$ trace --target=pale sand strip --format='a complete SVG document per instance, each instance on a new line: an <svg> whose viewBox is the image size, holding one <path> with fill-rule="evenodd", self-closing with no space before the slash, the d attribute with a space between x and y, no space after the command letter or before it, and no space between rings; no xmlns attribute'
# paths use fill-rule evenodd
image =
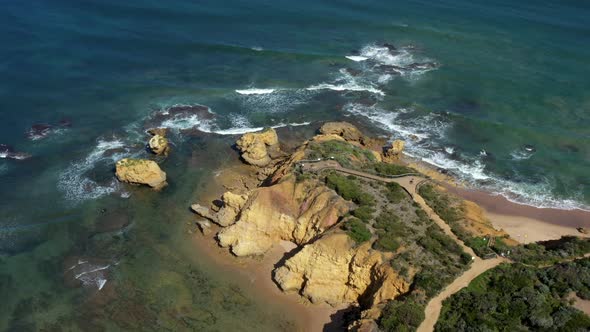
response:
<svg viewBox="0 0 590 332"><path fill-rule="evenodd" d="M504 215L485 211L485 215L491 222L496 229L502 229L508 233L513 239L521 243L527 243L558 239L564 236L573 236L588 237L588 235L581 233L572 227L558 225L558 224L544 222L540 220L527 217L519 216Z"/></svg>

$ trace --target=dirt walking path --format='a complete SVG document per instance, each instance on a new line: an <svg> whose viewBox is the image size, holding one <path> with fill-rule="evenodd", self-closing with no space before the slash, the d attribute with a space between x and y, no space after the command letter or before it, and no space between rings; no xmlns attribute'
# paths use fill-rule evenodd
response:
<svg viewBox="0 0 590 332"><path fill-rule="evenodd" d="M428 332L433 331L442 309L442 302L465 287L475 278L485 272L497 266L503 262L509 262L507 259L498 257L497 258L484 260L478 257L470 247L469 247L453 233L449 225L437 214L433 210L417 192L417 188L423 179L416 175L407 175L393 178L383 177L377 175L355 170L344 168L337 161L331 160L326 160L302 164L302 170L316 172L327 169L332 169L338 172L357 176L373 180L389 183L394 182L402 186L438 226L462 248L467 253L472 256L472 263L469 269L448 285L435 297L430 300L426 307L425 312L426 319L421 324L418 328L418 332Z"/></svg>

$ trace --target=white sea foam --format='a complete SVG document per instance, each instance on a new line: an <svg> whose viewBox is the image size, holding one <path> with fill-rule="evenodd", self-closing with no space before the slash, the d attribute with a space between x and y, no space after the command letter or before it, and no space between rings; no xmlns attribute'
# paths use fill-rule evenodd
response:
<svg viewBox="0 0 590 332"><path fill-rule="evenodd" d="M129 154L129 150L125 148L125 143L121 140L116 138L106 139L102 138L97 141L96 147L82 160L73 163L64 171L61 174L58 181L58 188L64 192L66 199L73 201L78 201L97 198L117 191L119 184L114 178L106 185L96 183L85 175L94 168L96 164L102 161L106 161L113 163ZM116 153L106 156L105 152L115 149L123 149L123 153Z"/></svg>
<svg viewBox="0 0 590 332"><path fill-rule="evenodd" d="M111 264L103 265L94 265L87 262L83 262L73 266L70 270L75 269L79 272L73 276L74 278L81 281L84 286L95 286L99 291L103 288L107 281L104 271L110 268Z"/></svg>
<svg viewBox="0 0 590 332"><path fill-rule="evenodd" d="M236 128L220 129L212 129L206 132L222 135L241 135L247 133L253 132L257 132L262 130L266 127L234 127ZM292 127L309 125L311 122L304 122L300 123L288 123L286 124L282 123L275 125L269 127L273 128Z"/></svg>
<svg viewBox="0 0 590 332"><path fill-rule="evenodd" d="M262 47L258 46L255 46L251 47L251 51L252 50L259 52L264 50Z"/></svg>
<svg viewBox="0 0 590 332"><path fill-rule="evenodd" d="M386 94L383 91L371 86L358 85L353 82L349 82L344 84L339 85L335 84L329 84L325 83L312 86L306 88L306 90L313 91L318 90L322 90L327 89L337 91L365 91L383 96Z"/></svg>
<svg viewBox="0 0 590 332"><path fill-rule="evenodd" d="M247 95L269 94L276 91L276 89L262 89L253 88L249 89L235 90L238 94Z"/></svg>
<svg viewBox="0 0 590 332"><path fill-rule="evenodd" d="M534 153L532 152L525 151L521 150L515 150L510 153L512 159L518 161L530 159Z"/></svg>
<svg viewBox="0 0 590 332"><path fill-rule="evenodd" d="M488 171L482 158L487 156L487 152L473 156L463 155L454 148L444 145L445 135L451 124L441 120L435 115L421 116L401 119L399 115L403 113L411 113L413 110L401 109L392 112L373 107L352 104L345 107L345 111L351 114L365 117L377 126L392 133L392 138L400 138L406 141L406 154L436 167L450 171L466 184L504 196L509 200L516 203L545 208L572 209L579 209L588 210L588 207L580 203L583 199L568 199L556 198L552 191L553 187L549 180L533 183L518 182L499 177Z"/></svg>
<svg viewBox="0 0 590 332"><path fill-rule="evenodd" d="M357 62L365 61L369 59L368 58L363 56L356 56L352 55L350 56L344 56L348 59Z"/></svg>

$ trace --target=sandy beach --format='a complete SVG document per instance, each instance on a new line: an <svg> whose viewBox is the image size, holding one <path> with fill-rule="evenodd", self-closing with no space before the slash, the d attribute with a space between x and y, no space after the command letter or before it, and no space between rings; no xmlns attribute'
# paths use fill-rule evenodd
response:
<svg viewBox="0 0 590 332"><path fill-rule="evenodd" d="M491 221L495 228L500 229L504 229L513 239L522 243L526 243L558 239L563 236L578 236L587 237L590 235L581 233L576 229L579 227L590 228L590 212L579 210L564 210L544 208L540 208L514 203L502 196L475 190L471 190L453 186L446 186L447 190L463 198L474 202L484 209L486 217Z"/></svg>

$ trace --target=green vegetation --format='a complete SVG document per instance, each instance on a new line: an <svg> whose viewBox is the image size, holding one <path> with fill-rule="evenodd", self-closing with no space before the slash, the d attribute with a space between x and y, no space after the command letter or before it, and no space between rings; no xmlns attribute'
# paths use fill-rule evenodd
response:
<svg viewBox="0 0 590 332"><path fill-rule="evenodd" d="M315 159L319 158L324 159L332 158L340 163L341 166L349 168L354 168L355 164L361 164L371 163L376 161L375 156L368 150L364 149L343 141L335 140L330 140L323 142L311 142L309 145L309 150L307 158L311 159Z"/></svg>
<svg viewBox="0 0 590 332"><path fill-rule="evenodd" d="M327 186L333 189L343 198L347 200L350 200L359 205L374 206L375 204L375 198L371 195L363 191L354 176L350 176L346 177L335 173L330 173L326 178L326 182Z"/></svg>
<svg viewBox="0 0 590 332"><path fill-rule="evenodd" d="M386 197L390 202L395 204L400 203L403 199L408 197L408 195L404 189L398 184L394 182L390 183L389 182L386 186L387 190L385 194Z"/></svg>
<svg viewBox="0 0 590 332"><path fill-rule="evenodd" d="M439 331L524 331L529 330L552 331L588 331L590 327L590 317L569 305L568 297L570 292L574 292L581 298L590 299L590 258L561 264L545 268L536 268L519 264L504 264L478 277L467 287L445 301L440 318L434 330Z"/></svg>
<svg viewBox="0 0 590 332"><path fill-rule="evenodd" d="M353 211L352 214L356 217L362 220L363 222L368 223L373 217L374 212L375 214L375 209L369 206L365 205L358 208Z"/></svg>
<svg viewBox="0 0 590 332"><path fill-rule="evenodd" d="M440 193L435 189L433 185L429 184L425 184L419 187L419 193L426 201L431 208L445 221L450 224L455 223L462 219L464 213L458 207L454 207L449 197Z"/></svg>
<svg viewBox="0 0 590 332"><path fill-rule="evenodd" d="M344 222L343 228L352 239L357 243L361 243L367 241L371 238L371 234L366 225L360 220L356 218L351 218Z"/></svg>
<svg viewBox="0 0 590 332"><path fill-rule="evenodd" d="M390 301L384 309L382 317L379 322L380 327L385 331L398 332L415 331L420 324L425 318L425 312L424 314L425 305L417 302L415 298L404 298L406 299Z"/></svg>
<svg viewBox="0 0 590 332"><path fill-rule="evenodd" d="M405 166L386 163L375 163L366 168L377 174L382 175L386 175L393 176L411 173L418 173L415 169Z"/></svg>
<svg viewBox="0 0 590 332"><path fill-rule="evenodd" d="M434 186L430 184L426 184L419 187L418 192L425 200L430 207L448 224L455 235L464 242L467 246L471 247L478 256L483 257L494 252L492 249L497 249L500 247L496 247L489 248L488 245L489 238L485 239L482 237L474 237L466 231L460 223L464 218L465 213L462 208L456 206L455 202L447 195L436 190ZM504 251L496 251L498 254Z"/></svg>
<svg viewBox="0 0 590 332"><path fill-rule="evenodd" d="M569 236L556 240L528 244L511 248L510 258L515 261L535 266L554 264L557 262L582 256L586 254L590 253L590 239L584 238L585 239Z"/></svg>

